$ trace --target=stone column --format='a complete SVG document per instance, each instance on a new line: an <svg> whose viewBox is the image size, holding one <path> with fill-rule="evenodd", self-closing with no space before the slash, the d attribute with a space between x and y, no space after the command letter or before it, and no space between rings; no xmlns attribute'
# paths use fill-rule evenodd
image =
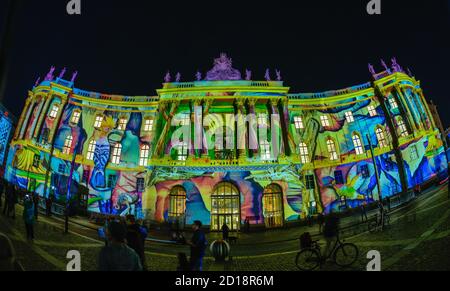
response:
<svg viewBox="0 0 450 291"><path fill-rule="evenodd" d="M27 129L30 116L31 116L32 112L34 109L36 101L34 99L34 97L33 97L28 108L25 119L21 127L20 133L19 135L19 139L23 139L23 138L25 134L25 130Z"/></svg>
<svg viewBox="0 0 450 291"><path fill-rule="evenodd" d="M18 139L20 135L23 124L31 103L32 99L31 98L27 98L29 99L26 99L25 105L20 116L20 118L17 125L14 136L14 139Z"/></svg>
<svg viewBox="0 0 450 291"><path fill-rule="evenodd" d="M271 127L271 145L272 153L276 153L275 149L278 145L279 143L279 151L278 155L279 157L283 157L285 156L285 152L283 139L282 134L283 134L282 125L282 117L279 113L278 106L279 99L277 98L273 98L269 100L269 102L272 112L273 113L271 114L279 117L278 123L279 121L278 128L274 122L273 117L271 118L273 125L271 124L270 129ZM274 135L273 131L277 131L275 132L279 134L278 135Z"/></svg>
<svg viewBox="0 0 450 291"><path fill-rule="evenodd" d="M47 96L47 98L44 104L43 109L40 114L36 128L34 132L33 138L36 139L37 139L40 134L40 131L42 127L43 122L48 114L48 110L51 102L53 98L52 98L49 96Z"/></svg>
<svg viewBox="0 0 450 291"><path fill-rule="evenodd" d="M237 99L236 100L236 112L235 112L237 116L236 121L236 147L238 155L238 159L241 160L246 160L247 156L247 143L246 145L247 137L247 133L245 121L245 107L244 102L245 100L241 98Z"/></svg>
<svg viewBox="0 0 450 291"><path fill-rule="evenodd" d="M258 117L256 114L255 110L255 106L258 101L258 99L254 98L249 98L248 101L248 114L250 115L254 115L255 117L256 126L254 127L255 131L252 129L252 125L250 124L249 123L248 130L248 140L249 152L251 152L255 157L258 153L259 143L258 132L259 126L258 121ZM256 148L251 150L250 146L252 142L256 144Z"/></svg>

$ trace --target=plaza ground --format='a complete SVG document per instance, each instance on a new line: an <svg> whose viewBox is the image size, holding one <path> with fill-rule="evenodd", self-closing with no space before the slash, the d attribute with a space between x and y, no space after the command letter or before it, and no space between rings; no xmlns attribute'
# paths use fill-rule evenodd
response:
<svg viewBox="0 0 450 291"><path fill-rule="evenodd" d="M369 250L380 251L382 270L450 270L450 203L447 184L428 189L420 196L407 204L394 208L391 213L391 221L389 227L383 231L372 233L368 232L366 223L360 224L359 214L341 219L341 226L344 230L341 235L346 241L354 243L358 246L360 253L358 261L348 269L343 269L331 263L325 264L321 270L366 270L367 261L366 255ZM22 216L22 207L17 205L15 220L0 216L0 231L8 235L14 243L20 261L26 270L65 270L67 262L66 255L69 250L78 250L81 254L82 271L97 270L97 255L104 244L98 237L95 227L86 220L79 218L70 223L70 234L63 234L64 220L55 216L50 218L40 215L35 228L36 238L33 243L26 242ZM232 260L223 264L216 264L208 251L204 263L204 270L221 271L297 271L294 261L299 248L298 237L307 230L318 238L318 226L303 226L284 229L270 230L263 232L241 233L237 243L232 245ZM152 271L168 271L175 270L177 265L176 253L181 252L189 253L189 247L167 242L169 234L152 230L146 248L148 269ZM221 234L212 233L207 235L208 241L211 242ZM372 210L369 214L369 219L376 213Z"/></svg>

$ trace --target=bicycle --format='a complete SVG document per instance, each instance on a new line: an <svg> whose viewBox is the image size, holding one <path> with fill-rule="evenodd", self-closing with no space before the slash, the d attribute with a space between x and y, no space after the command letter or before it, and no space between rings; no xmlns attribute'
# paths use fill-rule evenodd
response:
<svg viewBox="0 0 450 291"><path fill-rule="evenodd" d="M389 226L390 224L390 216L388 212L385 212L382 219L378 219L378 214L376 214L374 218L368 221L368 231L372 233L381 228L382 231L385 226ZM382 222L383 219L383 224Z"/></svg>
<svg viewBox="0 0 450 291"><path fill-rule="evenodd" d="M323 257L321 253L321 248L317 240L312 242L310 247L305 248L298 252L296 256L295 263L298 268L303 271L310 271L315 269L320 266L324 263L327 258L332 258L335 264L341 267L347 267L355 263L359 255L359 251L356 245L351 243L345 243L340 240L339 236L337 236L336 241L333 246L332 250L328 256Z"/></svg>

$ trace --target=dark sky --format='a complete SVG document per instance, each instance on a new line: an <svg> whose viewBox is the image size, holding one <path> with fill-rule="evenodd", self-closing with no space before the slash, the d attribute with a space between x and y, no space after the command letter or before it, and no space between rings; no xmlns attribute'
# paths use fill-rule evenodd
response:
<svg viewBox="0 0 450 291"><path fill-rule="evenodd" d="M197 69L204 73L211 67L213 58L223 51L233 58L234 66L242 71L247 67L253 71L254 79L263 79L265 68L280 69L286 85L290 86L293 93L331 90L359 84L369 80L367 62L373 63L380 70L379 58L389 59L394 55L403 67L409 67L422 83L426 97L437 103L445 126L450 126L450 115L446 108L450 82L450 0L438 1L382 0L382 16L369 16L366 12L367 0L305 1L261 1L192 1L102 0L82 0L82 16L70 16L65 13L68 0L24 0L16 21L12 51L9 57L10 67L4 104L19 116L25 98L38 76L44 76L51 65L68 68L67 79L73 70L80 71L75 87L88 90L129 95L155 95L167 70L181 71L183 81L193 81ZM8 0L0 0L0 23L2 29Z"/></svg>

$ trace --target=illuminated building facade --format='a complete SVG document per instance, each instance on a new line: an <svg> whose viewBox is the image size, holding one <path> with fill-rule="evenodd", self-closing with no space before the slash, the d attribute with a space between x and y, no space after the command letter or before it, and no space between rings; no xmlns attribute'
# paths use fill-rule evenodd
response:
<svg viewBox="0 0 450 291"><path fill-rule="evenodd" d="M264 225L268 228L278 227L316 213L353 208L361 204L405 192L418 184L446 177L447 165L443 144L418 81L404 72L394 59L391 67L377 74L370 65L371 82L341 90L307 94L291 94L277 71L276 80L271 80L270 71L266 72L265 81L253 81L251 71L246 71L244 76L232 66L231 60L222 54L215 62L213 69L204 76L198 72L194 82L182 82L178 73L174 81L168 73L162 88L157 91L157 96L122 96L83 91L74 87L75 75L70 82L63 79L64 73L55 79L53 67L43 82L38 82L30 92L15 132L8 158L7 179L25 188L33 188L41 195L53 194L65 198L69 183L74 197L84 188L88 197L77 197L86 203L88 211L121 215L132 214L155 222L176 221L188 225L197 219L217 231L225 221L233 229L238 229L247 218L251 224ZM239 119L222 124L218 120L244 114L243 131L239 129ZM181 132L185 133L174 142L173 137ZM261 139L261 132L267 132L265 138ZM212 136L212 145L205 139ZM244 147L237 146L243 139ZM250 146L252 139L257 145Z"/></svg>
<svg viewBox="0 0 450 291"><path fill-rule="evenodd" d="M8 153L9 145L11 138L11 136L14 131L15 118L4 106L0 104L0 173L3 174L4 170L4 165L6 161L6 157Z"/></svg>

